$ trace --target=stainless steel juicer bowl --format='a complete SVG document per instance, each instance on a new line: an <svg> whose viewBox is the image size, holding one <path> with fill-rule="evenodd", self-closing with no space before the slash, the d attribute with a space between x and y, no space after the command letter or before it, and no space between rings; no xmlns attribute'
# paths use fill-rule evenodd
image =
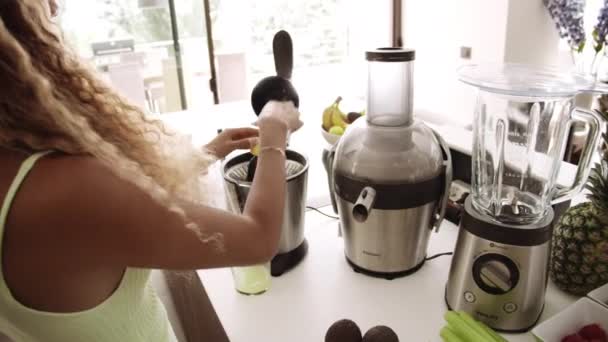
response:
<svg viewBox="0 0 608 342"><path fill-rule="evenodd" d="M287 187L286 202L283 219L281 238L279 246L279 254L284 254L292 251L301 245L304 241L304 217L307 187L308 170L309 164L307 158L300 154L291 150L286 150L286 175ZM226 193L228 207L232 212L239 213L243 212L249 191L252 183L247 181L247 172L249 161L254 156L250 153L244 153L226 161L222 169Z"/></svg>

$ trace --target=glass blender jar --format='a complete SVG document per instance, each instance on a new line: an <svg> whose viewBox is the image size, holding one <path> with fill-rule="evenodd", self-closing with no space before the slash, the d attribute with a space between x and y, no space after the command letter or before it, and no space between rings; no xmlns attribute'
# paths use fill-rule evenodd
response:
<svg viewBox="0 0 608 342"><path fill-rule="evenodd" d="M460 81L479 88L474 115L471 195L466 199L446 288L445 300L450 309L465 311L496 330L508 332L524 332L535 326L544 309L554 214L551 205L569 199L581 190L587 178L592 155L597 148L599 139L600 117L595 113L574 107L574 98L579 92L598 92L595 82L582 76L552 69L510 64L498 66L465 66L459 72ZM562 161L569 128L579 122L588 127L589 134L572 186L559 190L556 181Z"/></svg>
<svg viewBox="0 0 608 342"><path fill-rule="evenodd" d="M600 134L600 117L595 113L574 107L574 96L580 92L591 90L594 83L576 74L563 73L547 68L537 68L521 65L508 64L503 66L465 66L459 72L461 81L479 88L474 119L474 138L472 154L473 171L472 184L472 204L475 209L501 222L513 224L530 224L542 219L550 205L568 200L581 191L589 174L592 155L597 148ZM569 129L577 121L588 127L590 134L583 151L573 184L570 188L557 189L556 182L562 161Z"/></svg>

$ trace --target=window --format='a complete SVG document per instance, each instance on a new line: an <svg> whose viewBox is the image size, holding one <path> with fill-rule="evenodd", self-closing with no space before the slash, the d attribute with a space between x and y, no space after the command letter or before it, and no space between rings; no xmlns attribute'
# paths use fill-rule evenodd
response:
<svg viewBox="0 0 608 342"><path fill-rule="evenodd" d="M222 54L239 53L243 54L245 62L245 93L243 97L248 98L250 90L263 77L275 74L272 53L272 40L275 32L282 29L287 30L292 37L294 44L294 65L293 81L304 102L322 103L328 105L339 95L356 105L363 101L367 83L364 50L391 45L391 25L392 1L388 0L369 1L357 0L271 0L259 1L219 0L212 16L214 38L218 63L218 76L221 90Z"/></svg>
<svg viewBox="0 0 608 342"><path fill-rule="evenodd" d="M183 0L175 7L182 54L178 56L175 52L170 9L166 0L102 0L63 0L60 20L67 42L105 76L111 84L137 104L155 112L175 111L184 108L190 101L190 107L200 107L212 104L212 95L208 87L209 71L204 24L204 13L201 0Z"/></svg>
<svg viewBox="0 0 608 342"><path fill-rule="evenodd" d="M391 36L391 1L305 0L267 0L263 1L221 0L210 0L210 15L213 34L214 57L220 98L220 102L247 100L251 89L261 78L275 73L272 52L272 38L277 30L284 29L290 33L294 42L294 55L295 67L293 81L304 99L331 103L338 95L362 100L366 86L364 53L366 49L389 45ZM63 0L60 22L69 43L123 93L154 112L165 112L206 107L213 104L213 95L208 84L211 77L203 0ZM179 37L177 42L172 30L175 26ZM171 5L175 8L173 20L171 14ZM179 100L184 97L185 107ZM181 52L176 54L176 44Z"/></svg>

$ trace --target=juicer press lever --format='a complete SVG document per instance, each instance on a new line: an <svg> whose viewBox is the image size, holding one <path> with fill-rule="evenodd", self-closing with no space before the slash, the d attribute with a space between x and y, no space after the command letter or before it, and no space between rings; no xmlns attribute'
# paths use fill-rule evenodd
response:
<svg viewBox="0 0 608 342"><path fill-rule="evenodd" d="M328 151L323 151L323 162L327 175L328 185L329 187L330 197L332 208L335 214L338 214L337 204L336 200L334 180L333 171L334 160L336 152L337 143L333 145Z"/></svg>
<svg viewBox="0 0 608 342"><path fill-rule="evenodd" d="M445 216L445 214L449 197L451 184L453 176L452 161L451 155L449 147L443 138L433 129L432 131L439 143L442 150L443 158L444 156L443 167L445 176L444 181L444 188L440 198L437 206L436 211L433 216L432 221L431 229L435 228L435 232L439 232L440 226Z"/></svg>

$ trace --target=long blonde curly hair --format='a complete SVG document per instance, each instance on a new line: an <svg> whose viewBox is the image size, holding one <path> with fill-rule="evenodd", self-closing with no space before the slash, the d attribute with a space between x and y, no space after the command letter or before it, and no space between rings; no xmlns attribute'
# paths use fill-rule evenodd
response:
<svg viewBox="0 0 608 342"><path fill-rule="evenodd" d="M68 154L93 156L107 166L118 176L133 183L148 193L157 201L183 217L186 226L195 230L200 238L217 240L217 234L203 234L194 223L190 222L178 203L182 200L202 202L203 196L199 186L198 179L216 159L209 154L190 145L180 145L174 133L168 131L159 120L154 119L116 93L102 81L63 44L59 28L51 20L47 0L0 0L0 146L32 152L36 151L53 150Z"/></svg>

